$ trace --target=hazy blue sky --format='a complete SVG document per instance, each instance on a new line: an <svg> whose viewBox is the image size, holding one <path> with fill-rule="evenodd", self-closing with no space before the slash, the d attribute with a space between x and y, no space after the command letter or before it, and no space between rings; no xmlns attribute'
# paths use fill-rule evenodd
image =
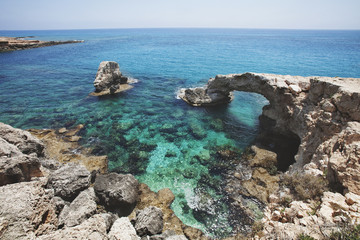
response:
<svg viewBox="0 0 360 240"><path fill-rule="evenodd" d="M96 28L132 28L165 27L218 27L241 28L273 28L308 29L360 29L360 0L95 0L61 0L57 1L47 0L0 0L1 11L0 18L0 30L45 29L73 29Z"/></svg>

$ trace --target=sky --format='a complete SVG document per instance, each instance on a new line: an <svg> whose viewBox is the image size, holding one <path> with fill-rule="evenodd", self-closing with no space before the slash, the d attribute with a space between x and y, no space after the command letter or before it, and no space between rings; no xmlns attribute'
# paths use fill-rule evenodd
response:
<svg viewBox="0 0 360 240"><path fill-rule="evenodd" d="M108 28L189 28L256 28L291 29L360 29L360 0L63 0L59 1L45 0L0 0L1 13L0 18L0 30L35 30L58 29L85 29Z"/></svg>

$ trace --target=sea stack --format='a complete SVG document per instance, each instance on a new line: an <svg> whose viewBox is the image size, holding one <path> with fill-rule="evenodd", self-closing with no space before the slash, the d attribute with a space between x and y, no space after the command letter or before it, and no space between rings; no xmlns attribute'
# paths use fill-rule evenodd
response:
<svg viewBox="0 0 360 240"><path fill-rule="evenodd" d="M120 71L119 64L113 61L104 61L100 63L94 82L95 91L92 95L98 96L110 94L114 94L132 88L132 86L127 84L128 82L128 77L122 75Z"/></svg>

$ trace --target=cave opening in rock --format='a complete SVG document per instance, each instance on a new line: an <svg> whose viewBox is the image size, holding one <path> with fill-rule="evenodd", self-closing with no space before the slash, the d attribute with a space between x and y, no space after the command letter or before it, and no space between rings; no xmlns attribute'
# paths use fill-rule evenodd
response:
<svg viewBox="0 0 360 240"><path fill-rule="evenodd" d="M299 146L301 142L299 137L294 133L288 130L281 129L281 130L275 127L276 121L265 116L261 115L259 118L259 135L257 136L256 143L262 147L274 152L277 154L277 170L284 172L288 170L289 166L296 162L294 158L298 151Z"/></svg>

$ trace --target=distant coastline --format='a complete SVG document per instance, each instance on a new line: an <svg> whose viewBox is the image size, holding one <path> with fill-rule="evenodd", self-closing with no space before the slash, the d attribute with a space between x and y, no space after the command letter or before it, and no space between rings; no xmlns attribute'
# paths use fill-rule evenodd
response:
<svg viewBox="0 0 360 240"><path fill-rule="evenodd" d="M29 36L27 37L0 37L0 52L14 51L18 50L22 50L26 49L43 47L57 45L63 44L80 43L85 42L82 40L77 40L57 41L44 41L36 40L30 39L32 40L26 40L26 38L33 38L33 36Z"/></svg>

